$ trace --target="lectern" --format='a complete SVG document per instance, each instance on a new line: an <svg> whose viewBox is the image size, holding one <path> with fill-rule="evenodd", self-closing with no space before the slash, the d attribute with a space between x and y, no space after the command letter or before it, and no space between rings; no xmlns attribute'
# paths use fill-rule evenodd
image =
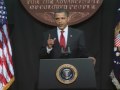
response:
<svg viewBox="0 0 120 90"><path fill-rule="evenodd" d="M40 59L39 76L38 85L38 89L42 90L46 90L50 89L55 90L53 89L58 90L64 90L62 89L68 90L70 89L75 90L80 89L78 90L82 89L80 90L88 89L86 90L91 89L96 89L96 82L95 77L94 66L91 59L87 58L70 58L68 59Z"/></svg>

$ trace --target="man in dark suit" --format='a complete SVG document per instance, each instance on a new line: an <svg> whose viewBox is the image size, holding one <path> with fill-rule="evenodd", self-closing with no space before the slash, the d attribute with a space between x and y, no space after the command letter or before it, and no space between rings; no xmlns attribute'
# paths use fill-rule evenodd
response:
<svg viewBox="0 0 120 90"><path fill-rule="evenodd" d="M89 56L85 46L84 33L82 31L71 28L68 26L69 18L69 13L64 9L60 9L56 10L54 14L55 20L57 26L58 27L52 30L50 30L44 34L44 39L43 46L40 51L40 57L43 58L88 58ZM94 62L93 62L95 65L95 59L93 57L89 57L92 58Z"/></svg>

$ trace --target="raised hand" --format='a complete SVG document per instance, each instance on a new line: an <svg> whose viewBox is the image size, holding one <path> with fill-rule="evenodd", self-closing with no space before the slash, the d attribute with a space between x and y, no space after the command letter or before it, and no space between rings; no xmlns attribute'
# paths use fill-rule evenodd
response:
<svg viewBox="0 0 120 90"><path fill-rule="evenodd" d="M48 48L52 48L56 39L57 38L51 39L51 34L49 34L47 42L48 46Z"/></svg>

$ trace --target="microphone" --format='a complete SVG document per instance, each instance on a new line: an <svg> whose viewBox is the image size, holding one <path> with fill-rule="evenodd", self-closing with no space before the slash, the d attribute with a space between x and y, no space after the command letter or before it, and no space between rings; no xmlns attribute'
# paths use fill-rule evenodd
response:
<svg viewBox="0 0 120 90"><path fill-rule="evenodd" d="M69 45L68 48L68 54L71 54L71 51Z"/></svg>
<svg viewBox="0 0 120 90"><path fill-rule="evenodd" d="M61 47L61 53L64 54L65 52L64 47Z"/></svg>
<svg viewBox="0 0 120 90"><path fill-rule="evenodd" d="M65 48L63 47L61 47L61 57L64 58L69 58L71 53L71 50L69 46Z"/></svg>

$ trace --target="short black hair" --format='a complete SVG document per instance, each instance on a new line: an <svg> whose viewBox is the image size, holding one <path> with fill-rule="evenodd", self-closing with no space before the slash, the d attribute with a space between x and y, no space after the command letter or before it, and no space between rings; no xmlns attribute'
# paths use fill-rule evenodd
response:
<svg viewBox="0 0 120 90"><path fill-rule="evenodd" d="M54 14L59 13L65 12L63 13L65 13L67 17L69 17L69 13L68 10L67 10L63 8L59 8L61 9L56 9L54 13Z"/></svg>

